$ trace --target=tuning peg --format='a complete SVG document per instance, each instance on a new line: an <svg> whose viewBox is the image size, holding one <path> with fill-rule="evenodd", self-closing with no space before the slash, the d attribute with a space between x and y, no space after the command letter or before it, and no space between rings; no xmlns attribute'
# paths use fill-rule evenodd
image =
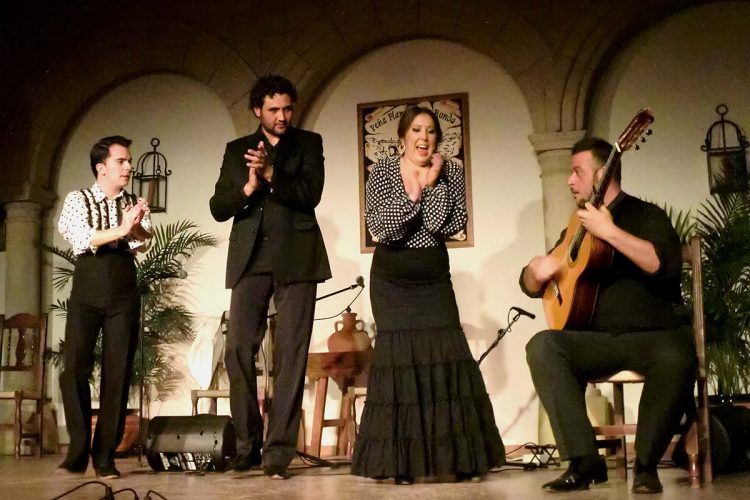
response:
<svg viewBox="0 0 750 500"><path fill-rule="evenodd" d="M647 135L652 135L653 131L652 129L647 129L646 134Z"/></svg>
<svg viewBox="0 0 750 500"><path fill-rule="evenodd" d="M635 144L634 148L635 150L639 150L640 148L641 147L637 144Z"/></svg>
<svg viewBox="0 0 750 500"><path fill-rule="evenodd" d="M640 137L640 141L643 143L645 143L647 139L644 137Z"/></svg>

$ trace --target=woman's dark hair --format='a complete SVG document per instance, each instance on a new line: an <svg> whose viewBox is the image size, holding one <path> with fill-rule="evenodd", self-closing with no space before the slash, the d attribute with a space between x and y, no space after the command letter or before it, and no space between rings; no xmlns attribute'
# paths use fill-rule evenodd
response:
<svg viewBox="0 0 750 500"><path fill-rule="evenodd" d="M117 144L126 148L129 148L132 142L131 140L118 135L103 138L93 145L90 152L90 164L93 175L97 177L96 165L100 163L104 163L110 154L109 147L114 144Z"/></svg>
<svg viewBox="0 0 750 500"><path fill-rule="evenodd" d="M438 119L435 113L430 109L414 105L408 105L404 111L399 121L397 132L400 139L404 138L407 130L411 125L415 118L421 114L426 114L431 117L436 131L436 143L440 143L442 139L442 130Z"/></svg>
<svg viewBox="0 0 750 500"><path fill-rule="evenodd" d="M297 93L295 88L291 82L286 78L279 75L269 75L259 78L251 88L249 102L251 109L258 108L262 108L266 96L272 97L276 94L285 94L289 95L293 104L297 99Z"/></svg>

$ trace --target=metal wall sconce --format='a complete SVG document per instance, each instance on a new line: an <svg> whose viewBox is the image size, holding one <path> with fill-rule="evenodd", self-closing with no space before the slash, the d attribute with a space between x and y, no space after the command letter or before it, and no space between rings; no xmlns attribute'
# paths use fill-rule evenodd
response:
<svg viewBox="0 0 750 500"><path fill-rule="evenodd" d="M707 153L707 158L710 193L712 194L743 191L748 189L748 178L746 154L749 143L736 123L725 119L728 109L727 105L721 104L716 107L716 112L720 115L720 119L712 124L708 129L704 144L700 149Z"/></svg>
<svg viewBox="0 0 750 500"><path fill-rule="evenodd" d="M152 138L151 143L153 150L142 155L138 160L135 172L133 173L132 180L131 191L138 196L146 199L152 213L166 212L167 208L168 178L173 171L168 170L166 157L161 153L157 151L160 142L158 138Z"/></svg>

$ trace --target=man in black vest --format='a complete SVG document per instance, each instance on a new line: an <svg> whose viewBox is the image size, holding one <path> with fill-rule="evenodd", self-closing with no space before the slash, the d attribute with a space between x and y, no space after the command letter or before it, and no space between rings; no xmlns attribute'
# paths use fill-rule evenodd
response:
<svg viewBox="0 0 750 500"><path fill-rule="evenodd" d="M256 132L227 144L220 175L210 202L211 213L218 222L233 218L227 261L226 287L231 289L230 319L225 358L230 384L230 405L237 437L238 455L233 464L234 470L241 471L260 464L262 446L264 471L267 476L278 479L288 479L287 466L295 455L308 348L311 335L317 284L331 277L327 254L314 210L320 201L324 182L324 162L321 135L292 127L293 106L297 98L295 88L287 78L271 75L260 78L251 89L250 105L261 124ZM263 444L263 421L259 411L254 360L265 333L269 302L273 295L277 314L274 351L274 388L266 440Z"/></svg>
<svg viewBox="0 0 750 500"><path fill-rule="evenodd" d="M70 442L66 458L58 469L63 472L82 473L87 469L89 452L97 475L107 480L121 476L114 463L114 454L123 434L134 354L138 339L140 299L136 284L135 252L146 250L146 240L151 237L150 212L146 202L125 191L132 171L129 139L121 136L111 136L100 139L90 150L90 167L97 181L90 188L71 192L66 196L58 225L59 232L69 243L77 258L67 316L63 371L59 378ZM93 441L91 437L91 398L89 382L94 366L94 351L100 331L102 336L100 410Z"/></svg>

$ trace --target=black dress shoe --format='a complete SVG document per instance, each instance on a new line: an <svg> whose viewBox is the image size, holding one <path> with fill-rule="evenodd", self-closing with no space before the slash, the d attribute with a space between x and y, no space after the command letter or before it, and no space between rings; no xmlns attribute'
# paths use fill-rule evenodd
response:
<svg viewBox="0 0 750 500"><path fill-rule="evenodd" d="M552 492L564 492L588 489L592 483L602 483L608 480L606 464L603 458L599 458L596 462L587 467L583 467L579 464L572 462L567 471L558 478L543 485L544 490Z"/></svg>
<svg viewBox="0 0 750 500"><path fill-rule="evenodd" d="M66 459L57 468L56 472L66 474L82 474L86 471L88 464L88 456L85 461L75 460L70 461Z"/></svg>
<svg viewBox="0 0 750 500"><path fill-rule="evenodd" d="M395 484L398 485L410 485L414 483L414 478L409 476L396 476L395 479Z"/></svg>
<svg viewBox="0 0 750 500"><path fill-rule="evenodd" d="M115 468L114 464L110 464L97 467L95 467L96 477L107 480L116 479L120 478L120 472Z"/></svg>
<svg viewBox="0 0 750 500"><path fill-rule="evenodd" d="M277 465L265 465L264 468L264 475L272 479L285 480L289 478L290 476L285 466Z"/></svg>
<svg viewBox="0 0 750 500"><path fill-rule="evenodd" d="M262 462L260 450L252 450L251 453L238 455L228 464L227 469L239 472L250 470L252 467L261 465Z"/></svg>
<svg viewBox="0 0 750 500"><path fill-rule="evenodd" d="M663 488L656 471L636 471L633 483L632 492L639 494L654 494L663 492Z"/></svg>

